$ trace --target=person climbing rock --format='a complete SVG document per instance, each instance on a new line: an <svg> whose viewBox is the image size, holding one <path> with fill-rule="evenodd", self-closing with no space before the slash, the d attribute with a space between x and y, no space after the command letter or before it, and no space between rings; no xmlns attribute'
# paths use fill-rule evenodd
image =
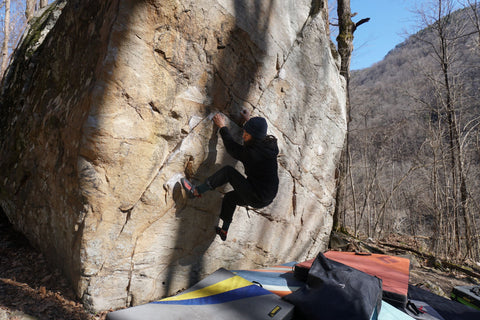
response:
<svg viewBox="0 0 480 320"><path fill-rule="evenodd" d="M233 190L225 194L221 207L220 218L223 222L222 227L215 227L216 232L224 242L227 238L227 234L236 206L250 206L256 208L262 208L270 204L276 196L279 183L277 158L279 151L276 137L267 134L268 125L265 119L261 117L250 117L249 112L245 110L241 112L245 122L243 129L243 145L235 142L226 125L224 115L219 113L213 117L213 121L217 125L225 147L228 153L234 158L242 162L246 177L231 166L225 166L206 179L204 183L197 186L184 178L180 180L189 197L193 198L198 197L202 194L228 183L232 186Z"/></svg>

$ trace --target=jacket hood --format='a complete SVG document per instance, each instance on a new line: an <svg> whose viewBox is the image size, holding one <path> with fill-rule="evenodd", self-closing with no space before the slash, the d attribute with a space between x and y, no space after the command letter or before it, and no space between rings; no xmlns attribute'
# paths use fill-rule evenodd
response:
<svg viewBox="0 0 480 320"><path fill-rule="evenodd" d="M260 155L265 158L275 158L278 156L279 152L278 143L277 145L277 140L274 136L269 135L265 139L261 140L254 140L250 143L247 145L256 151Z"/></svg>

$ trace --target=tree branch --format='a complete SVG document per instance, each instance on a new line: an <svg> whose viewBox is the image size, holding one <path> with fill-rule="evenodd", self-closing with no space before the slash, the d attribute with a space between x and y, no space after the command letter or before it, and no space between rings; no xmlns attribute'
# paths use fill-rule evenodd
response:
<svg viewBox="0 0 480 320"><path fill-rule="evenodd" d="M371 19L369 18L365 18L363 19L362 19L356 23L355 24L353 28L353 31L351 32L355 32L355 30L361 25L369 21Z"/></svg>

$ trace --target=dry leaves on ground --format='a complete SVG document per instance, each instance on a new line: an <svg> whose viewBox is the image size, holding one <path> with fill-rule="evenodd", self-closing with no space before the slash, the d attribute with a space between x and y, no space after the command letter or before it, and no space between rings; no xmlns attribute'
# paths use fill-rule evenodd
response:
<svg viewBox="0 0 480 320"><path fill-rule="evenodd" d="M105 319L105 314L93 315L87 312L77 298L65 278L60 271L49 268L43 256L30 246L24 236L15 231L4 215L0 213L0 319L14 319L25 320L29 319L48 320L54 319L77 320L100 320Z"/></svg>

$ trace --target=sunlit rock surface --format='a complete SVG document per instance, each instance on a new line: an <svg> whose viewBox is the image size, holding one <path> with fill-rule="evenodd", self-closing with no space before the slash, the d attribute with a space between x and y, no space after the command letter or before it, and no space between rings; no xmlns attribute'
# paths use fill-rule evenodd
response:
<svg viewBox="0 0 480 320"><path fill-rule="evenodd" d="M1 116L0 203L11 221L54 263L62 267L79 295L92 310L102 310L144 303L186 288L220 267L237 269L262 266L309 258L325 248L331 228L335 187L334 173L346 130L344 83L330 49L324 2L307 0L249 1L220 0L212 1L115 1L71 0L49 8L34 22L18 48L2 85ZM188 200L177 182L185 175L199 182L226 164L234 165L242 172L242 166L226 154L211 118L219 110L228 116L230 127L240 140L239 112L243 107L268 120L269 132L278 138L280 150L279 162L280 190L276 200L261 211L238 207L226 243L214 235L223 194L229 187L205 194L201 199Z"/></svg>

